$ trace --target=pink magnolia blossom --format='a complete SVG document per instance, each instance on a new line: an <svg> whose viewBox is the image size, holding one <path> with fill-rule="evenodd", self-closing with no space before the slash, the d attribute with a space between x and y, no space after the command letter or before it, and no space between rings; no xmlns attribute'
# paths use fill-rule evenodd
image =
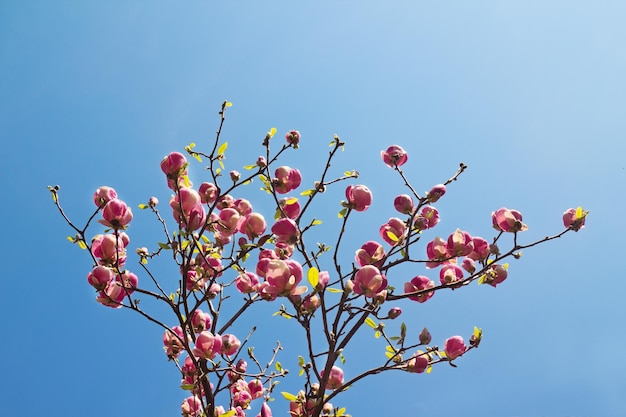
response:
<svg viewBox="0 0 626 417"><path fill-rule="evenodd" d="M206 359L213 359L219 351L219 349L221 346L221 338L217 337L208 331L203 331L197 336L193 352L196 357Z"/></svg>
<svg viewBox="0 0 626 417"><path fill-rule="evenodd" d="M420 291L427 290L435 286L434 282L425 276L416 276L404 284L404 291L406 294L415 292ZM409 296L409 299L416 301L420 303L423 303L430 299L434 294L433 290L428 292L422 293L418 295Z"/></svg>
<svg viewBox="0 0 626 417"><path fill-rule="evenodd" d="M440 271L440 280L441 284L446 285L453 284L463 279L463 271L458 265L450 263L445 263Z"/></svg>
<svg viewBox="0 0 626 417"><path fill-rule="evenodd" d="M403 148L397 145L389 146L386 151L381 151L381 156L385 164L391 168L399 167L403 165L407 162L408 158L407 154Z"/></svg>
<svg viewBox="0 0 626 417"><path fill-rule="evenodd" d="M92 251L93 256L99 259L99 264L107 266L116 266L121 269L124 265L126 260L126 250L125 248L128 244L127 234L118 234L117 239L114 234L107 234L105 235L97 235L92 240L91 252Z"/></svg>
<svg viewBox="0 0 626 417"><path fill-rule="evenodd" d="M265 277L267 270L267 266L269 262L273 259L278 259L279 257L275 252L269 249L264 249L259 252L259 259L256 266L256 274L262 277Z"/></svg>
<svg viewBox="0 0 626 417"><path fill-rule="evenodd" d="M230 356L235 354L238 350L241 345L241 343L237 337L231 334L226 334L221 337L222 341L221 348L219 353Z"/></svg>
<svg viewBox="0 0 626 417"><path fill-rule="evenodd" d="M437 209L431 206L424 206L421 211L419 215L415 217L414 226L416 228L419 230L426 230L431 228L438 224L439 220L439 214Z"/></svg>
<svg viewBox="0 0 626 417"><path fill-rule="evenodd" d="M379 268L383 265L386 254L384 249L382 245L375 241L369 241L363 244L361 248L356 251L355 262L361 267L368 265L373 265Z"/></svg>
<svg viewBox="0 0 626 417"><path fill-rule="evenodd" d="M302 270L298 263L290 260L286 261L280 260L270 260L267 266L267 271L265 276L267 283L274 289L269 292L274 293L280 296L292 295L296 295L300 292L297 286L302 278Z"/></svg>
<svg viewBox="0 0 626 417"><path fill-rule="evenodd" d="M429 359L427 355L423 352L418 350L413 356L407 363L406 368L407 371L413 373L423 373L427 368L429 364Z"/></svg>
<svg viewBox="0 0 626 417"><path fill-rule="evenodd" d="M257 287L259 283L259 279L257 275L251 272L247 272L243 273L240 273L236 279L235 283L236 287L240 292L244 294L248 294L256 291Z"/></svg>
<svg viewBox="0 0 626 417"><path fill-rule="evenodd" d="M246 234L248 239L252 240L262 235L266 231L267 225L264 218L261 214L257 213L251 213L243 218L239 227L240 232Z"/></svg>
<svg viewBox="0 0 626 417"><path fill-rule="evenodd" d="M345 193L348 204L348 207L353 209L357 211L365 211L371 205L373 196L369 188L363 185L351 185L346 188Z"/></svg>
<svg viewBox="0 0 626 417"><path fill-rule="evenodd" d="M193 331L196 333L200 333L211 328L212 320L210 314L206 313L199 309L196 309L192 316L192 322L191 320Z"/></svg>
<svg viewBox="0 0 626 417"><path fill-rule="evenodd" d="M98 296L96 297L96 301L105 306L113 308L122 308L122 303L127 294L127 290L122 286L122 284L116 281L110 281L106 286L104 290L99 292Z"/></svg>
<svg viewBox="0 0 626 417"><path fill-rule="evenodd" d="M282 166L277 168L275 172L275 177L272 181L276 193L281 194L285 194L299 187L302 179L300 171L296 169L293 169L287 166Z"/></svg>
<svg viewBox="0 0 626 417"><path fill-rule="evenodd" d="M516 233L514 232L525 231L529 228L522 222L522 215L519 211L515 210L511 210L507 208L501 208L496 211L492 213L492 223L494 228L499 231Z"/></svg>
<svg viewBox="0 0 626 417"><path fill-rule="evenodd" d="M219 193L219 190L213 183L205 182L199 186L198 192L201 198L201 202L205 204L213 204L216 200Z"/></svg>
<svg viewBox="0 0 626 417"><path fill-rule="evenodd" d="M217 204L216 206L218 210L222 210L228 208L234 208L235 204L235 200L233 196L232 196L228 194L222 196L217 200Z"/></svg>
<svg viewBox="0 0 626 417"><path fill-rule="evenodd" d="M115 280L123 285L124 288L126 288L126 294L130 295L133 293L138 284L138 279L137 275L125 269L121 274L116 276Z"/></svg>
<svg viewBox="0 0 626 417"><path fill-rule="evenodd" d="M447 242L439 237L435 237L432 241L427 244L426 248L426 252L429 262L425 263L427 268L434 268L440 265L444 261L448 259L447 246Z"/></svg>
<svg viewBox="0 0 626 417"><path fill-rule="evenodd" d="M379 230L381 238L387 243L392 246L400 245L403 242L405 233L407 228L405 222L400 219L396 218L390 218L388 222L382 225Z"/></svg>
<svg viewBox="0 0 626 417"><path fill-rule="evenodd" d="M240 172L236 170L232 170L229 174L232 181L236 183L241 178L241 174Z"/></svg>
<svg viewBox="0 0 626 417"><path fill-rule="evenodd" d="M506 279L508 275L507 266L499 264L492 264L489 269L486 273L484 282L494 287L501 283Z"/></svg>
<svg viewBox="0 0 626 417"><path fill-rule="evenodd" d="M293 197L286 197L279 200L279 204L280 208L277 212L276 218L282 217L286 217L292 219L296 219L300 213L301 208L297 198Z"/></svg>
<svg viewBox="0 0 626 417"><path fill-rule="evenodd" d="M115 276L114 271L110 268L101 265L97 266L88 274L87 279L90 285L92 285L95 289L100 291L104 290L109 282L113 281Z"/></svg>
<svg viewBox="0 0 626 417"><path fill-rule="evenodd" d="M188 164L186 158L181 153L177 152L172 152L162 160L160 165L163 172L170 178L176 178L180 175L183 174Z"/></svg>
<svg viewBox="0 0 626 417"><path fill-rule="evenodd" d="M185 349L182 340L185 340L183 331L180 326L175 326L170 329L166 330L163 335L163 339L164 349L169 359L175 358L179 356Z"/></svg>
<svg viewBox="0 0 626 417"><path fill-rule="evenodd" d="M289 145L293 145L294 148L297 149L299 145L301 137L300 132L296 130L292 130L287 133L285 137L287 142Z"/></svg>
<svg viewBox="0 0 626 417"><path fill-rule="evenodd" d="M118 199L113 199L105 204L102 212L103 220L99 220L100 223L108 227L111 227L115 229L125 228L133 218L133 215L131 210L126 203Z"/></svg>
<svg viewBox="0 0 626 417"><path fill-rule="evenodd" d="M252 205L249 200L241 198L239 198L234 201L234 205L233 208L235 208L241 216L245 216L251 214L253 210L253 209Z"/></svg>
<svg viewBox="0 0 626 417"><path fill-rule="evenodd" d="M438 201L446 192L446 186L442 184L437 184L431 188L431 190L426 193L426 196L429 202L430 203L434 203Z"/></svg>
<svg viewBox="0 0 626 417"><path fill-rule="evenodd" d="M255 379L250 381L247 385L248 389L251 394L253 399L261 398L262 397L264 392L264 388L262 383L260 379Z"/></svg>
<svg viewBox="0 0 626 417"><path fill-rule="evenodd" d="M272 417L272 412L267 402L264 402L261 407L259 414L255 417Z"/></svg>
<svg viewBox="0 0 626 417"><path fill-rule="evenodd" d="M276 237L276 243L286 243L292 245L298 242L300 237L300 233L297 225L292 219L284 218L276 221L276 223L272 226L271 231Z"/></svg>
<svg viewBox="0 0 626 417"><path fill-rule="evenodd" d="M94 202L97 207L101 207L105 204L112 200L117 198L117 194L115 190L108 186L100 186L95 192L93 198Z"/></svg>
<svg viewBox="0 0 626 417"><path fill-rule="evenodd" d="M587 212L583 211L582 208L575 209L571 208L564 212L563 217L563 223L566 228L576 231L576 232L583 228L584 228Z"/></svg>
<svg viewBox="0 0 626 417"><path fill-rule="evenodd" d="M472 237L473 248L472 252L467 255L467 257L475 261L483 261L487 259L490 254L490 250L488 242L484 238L480 237Z"/></svg>
<svg viewBox="0 0 626 417"><path fill-rule="evenodd" d="M334 390L339 388L343 385L344 381L344 374L342 369L334 365L329 372L328 379L326 385L326 390ZM323 376L323 371L322 374Z"/></svg>
<svg viewBox="0 0 626 417"><path fill-rule="evenodd" d="M394 307L389 310L388 315L387 315L389 319L395 319L401 315L402 313L402 312L401 308L397 307Z"/></svg>
<svg viewBox="0 0 626 417"><path fill-rule="evenodd" d="M300 310L304 313L312 313L318 309L320 305L320 300L319 296L315 295L310 295L310 294L305 297L300 306Z"/></svg>
<svg viewBox="0 0 626 417"><path fill-rule="evenodd" d="M181 409L183 417L197 417L201 415L203 411L202 409L202 405L201 401L198 397L194 395L189 397L184 400L181 405Z"/></svg>
<svg viewBox="0 0 626 417"><path fill-rule="evenodd" d="M446 248L446 252L449 258L460 256L465 256L469 254L473 251L473 242L472 238L468 232L462 231L460 229L456 229L449 237L447 241Z"/></svg>
<svg viewBox="0 0 626 417"><path fill-rule="evenodd" d="M444 350L448 359L451 360L463 355L467 351L467 347L465 344L464 339L460 336L454 336L447 339L444 344Z"/></svg>
<svg viewBox="0 0 626 417"><path fill-rule="evenodd" d="M367 265L362 267L356 272L354 280L354 286L353 290L356 294L363 295L366 297L373 297L383 290L387 287L387 278L380 272L378 268L372 265Z"/></svg>
<svg viewBox="0 0 626 417"><path fill-rule="evenodd" d="M266 158L263 156L259 156L256 162L256 165L261 168L263 168L268 165L267 164Z"/></svg>
<svg viewBox="0 0 626 417"><path fill-rule="evenodd" d="M394 208L399 212L403 214L411 214L414 209L414 204L413 199L408 194L402 194L395 197L394 202Z"/></svg>
<svg viewBox="0 0 626 417"><path fill-rule="evenodd" d="M476 270L476 266L475 261L468 256L464 258L462 262L461 267L470 274L473 274Z"/></svg>

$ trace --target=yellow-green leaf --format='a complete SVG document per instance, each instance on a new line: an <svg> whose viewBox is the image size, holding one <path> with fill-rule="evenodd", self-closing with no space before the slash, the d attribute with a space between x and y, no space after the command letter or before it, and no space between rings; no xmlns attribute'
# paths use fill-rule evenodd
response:
<svg viewBox="0 0 626 417"><path fill-rule="evenodd" d="M373 319L369 317L368 316L365 320L365 323L369 326L375 329L377 326Z"/></svg>
<svg viewBox="0 0 626 417"><path fill-rule="evenodd" d="M290 393L286 392L281 392L281 393L286 400L291 401L296 401L297 399L298 398L294 395Z"/></svg>
<svg viewBox="0 0 626 417"><path fill-rule="evenodd" d="M390 359L395 356L395 353L385 352L385 356L389 359Z"/></svg>
<svg viewBox="0 0 626 417"><path fill-rule="evenodd" d="M141 263L144 265L148 264L148 262L147 258L143 257L142 259L141 257Z"/></svg>
<svg viewBox="0 0 626 417"><path fill-rule="evenodd" d="M338 410L337 411L335 415L337 417L342 417L346 411L346 408L344 407Z"/></svg>
<svg viewBox="0 0 626 417"><path fill-rule="evenodd" d="M329 292L334 293L343 293L343 291L342 290L330 287L328 287L325 289Z"/></svg>
<svg viewBox="0 0 626 417"><path fill-rule="evenodd" d="M322 224L322 221L318 219L316 219L310 224L314 225L318 225Z"/></svg>
<svg viewBox="0 0 626 417"><path fill-rule="evenodd" d="M398 242L399 239L398 238L393 232L389 231L386 232L386 233L390 240L392 240L394 242Z"/></svg>
<svg viewBox="0 0 626 417"><path fill-rule="evenodd" d="M187 146L187 148L192 149L197 145L193 142L191 143Z"/></svg>
<svg viewBox="0 0 626 417"><path fill-rule="evenodd" d="M202 162L202 159L199 154L195 153L192 154L192 155L198 162Z"/></svg>
<svg viewBox="0 0 626 417"><path fill-rule="evenodd" d="M375 337L376 339L380 338L381 334L381 333L380 331L376 331L375 333Z"/></svg>
<svg viewBox="0 0 626 417"><path fill-rule="evenodd" d="M294 197L292 197L285 200L284 205L292 205L298 202L298 198Z"/></svg>
<svg viewBox="0 0 626 417"><path fill-rule="evenodd" d="M232 106L232 102L228 101L225 103L225 107L230 107Z"/></svg>
<svg viewBox="0 0 626 417"><path fill-rule="evenodd" d="M429 365L426 370L426 373L429 374L432 372L432 365Z"/></svg>
<svg viewBox="0 0 626 417"><path fill-rule="evenodd" d="M75 240L75 238L71 236L67 236L66 238L69 242L74 243L75 243L76 238Z"/></svg>
<svg viewBox="0 0 626 417"><path fill-rule="evenodd" d="M147 206L149 205L144 204L140 204L139 203L138 208L143 210L149 207Z"/></svg>
<svg viewBox="0 0 626 417"><path fill-rule="evenodd" d="M313 189L309 189L307 190L306 190L300 193L300 195L304 196L308 196L313 194L315 190Z"/></svg>
<svg viewBox="0 0 626 417"><path fill-rule="evenodd" d="M84 241L80 240L79 242L78 240L78 245L80 249L87 249L87 247Z"/></svg>
<svg viewBox="0 0 626 417"><path fill-rule="evenodd" d="M232 409L227 412L223 414L220 414L219 417L231 417L236 415L237 411L234 409Z"/></svg>
<svg viewBox="0 0 626 417"><path fill-rule="evenodd" d="M388 352L392 352L395 353L395 349L392 346L388 345L387 344L386 349Z"/></svg>
<svg viewBox="0 0 626 417"><path fill-rule="evenodd" d="M274 127L272 127L269 132L270 138L274 136L277 131L278 130Z"/></svg>
<svg viewBox="0 0 626 417"><path fill-rule="evenodd" d="M224 142L218 149L218 156L220 156L224 154L228 146L228 142Z"/></svg>
<svg viewBox="0 0 626 417"><path fill-rule="evenodd" d="M298 376L302 376L304 373L304 369L300 369L299 374L298 372Z"/></svg>
<svg viewBox="0 0 626 417"><path fill-rule="evenodd" d="M251 164L253 165L245 165L243 168L246 170L251 170L258 166L255 164Z"/></svg>
<svg viewBox="0 0 626 417"><path fill-rule="evenodd" d="M311 284L313 288L317 287L317 286L319 282L319 272L317 268L315 267L311 267L308 272L307 275L309 283Z"/></svg>

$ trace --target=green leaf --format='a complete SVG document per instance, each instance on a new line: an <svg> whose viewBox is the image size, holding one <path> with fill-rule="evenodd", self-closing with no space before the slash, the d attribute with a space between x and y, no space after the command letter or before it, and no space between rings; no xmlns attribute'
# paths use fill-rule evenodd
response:
<svg viewBox="0 0 626 417"><path fill-rule="evenodd" d="M399 239L398 238L393 232L389 231L386 232L386 233L390 240L392 240L394 242L398 242Z"/></svg>
<svg viewBox="0 0 626 417"><path fill-rule="evenodd" d="M311 267L308 272L307 275L309 283L311 284L313 288L317 287L317 286L319 282L319 272L317 268L315 267Z"/></svg>
<svg viewBox="0 0 626 417"><path fill-rule="evenodd" d="M300 369L299 374L298 372L298 376L302 376L304 373L304 369Z"/></svg>
<svg viewBox="0 0 626 417"><path fill-rule="evenodd" d="M343 293L343 291L342 290L330 287L328 287L325 289L329 292L334 293Z"/></svg>
<svg viewBox="0 0 626 417"><path fill-rule="evenodd" d="M377 330L375 333L375 337L376 339L380 338L381 334L381 332Z"/></svg>
<svg viewBox="0 0 626 417"><path fill-rule="evenodd" d="M310 189L306 190L300 193L301 196L308 196L312 195L315 191L314 189Z"/></svg>
<svg viewBox="0 0 626 417"><path fill-rule="evenodd" d="M429 365L426 369L426 373L429 374L432 372L432 365Z"/></svg>
<svg viewBox="0 0 626 417"><path fill-rule="evenodd" d="M251 170L258 166L255 164L251 164L253 165L246 165L242 167L246 170Z"/></svg>
<svg viewBox="0 0 626 417"><path fill-rule="evenodd" d="M228 101L224 104L226 108L227 107L231 107L232 106L232 102Z"/></svg>
<svg viewBox="0 0 626 417"><path fill-rule="evenodd" d="M148 262L147 258L143 257L142 259L141 257L141 263L144 265L148 264Z"/></svg>
<svg viewBox="0 0 626 417"><path fill-rule="evenodd" d="M386 347L386 351L391 352L395 354L396 351L395 350L392 346L388 345Z"/></svg>
<svg viewBox="0 0 626 417"><path fill-rule="evenodd" d="M278 372L282 372L283 370L281 363L278 360L275 364L275 368Z"/></svg>
<svg viewBox="0 0 626 417"><path fill-rule="evenodd" d="M407 329L406 325L403 321L401 324L401 338L405 339L404 338L406 337L406 333Z"/></svg>
<svg viewBox="0 0 626 417"><path fill-rule="evenodd" d="M83 240L79 240L81 241L78 241L78 245L80 249L87 249L87 247L84 241Z"/></svg>
<svg viewBox="0 0 626 417"><path fill-rule="evenodd" d="M220 156L224 154L228 146L228 142L224 142L218 149L218 153L217 151L218 156Z"/></svg>
<svg viewBox="0 0 626 417"><path fill-rule="evenodd" d="M347 212L347 208L343 208L338 214L338 218L342 218L345 217L345 216Z"/></svg>
<svg viewBox="0 0 626 417"><path fill-rule="evenodd" d="M138 208L143 210L148 208L149 206L145 204L140 204L139 203Z"/></svg>
<svg viewBox="0 0 626 417"><path fill-rule="evenodd" d="M385 352L385 356L389 359L393 358L395 355L395 353Z"/></svg>
<svg viewBox="0 0 626 417"><path fill-rule="evenodd" d="M193 390L195 386L194 384L184 384L180 386L181 389L189 391Z"/></svg>
<svg viewBox="0 0 626 417"><path fill-rule="evenodd" d="M231 409L231 410L223 414L219 414L221 415L218 417L231 417L236 415L237 411L235 409Z"/></svg>
<svg viewBox="0 0 626 417"><path fill-rule="evenodd" d="M71 236L67 236L66 238L69 242L74 243L75 243L76 239L75 238Z"/></svg>
<svg viewBox="0 0 626 417"><path fill-rule="evenodd" d="M197 145L193 142L189 144L186 148L190 149L190 150L194 148Z"/></svg>
<svg viewBox="0 0 626 417"><path fill-rule="evenodd" d="M202 162L202 159L198 153L192 153L192 155L198 162Z"/></svg>
<svg viewBox="0 0 626 417"><path fill-rule="evenodd" d="M375 329L377 328L377 326L373 319L371 317L367 317L365 320L365 324L366 324L372 328Z"/></svg>
<svg viewBox="0 0 626 417"><path fill-rule="evenodd" d="M335 415L337 417L342 417L346 411L346 408L344 407L338 410L337 411Z"/></svg>
<svg viewBox="0 0 626 417"><path fill-rule="evenodd" d="M314 226L322 224L322 221L318 219L315 219L311 224Z"/></svg>
<svg viewBox="0 0 626 417"><path fill-rule="evenodd" d="M281 393L286 400L289 401L296 401L297 399L298 398L294 395L287 392L281 392Z"/></svg>
<svg viewBox="0 0 626 417"><path fill-rule="evenodd" d="M269 133L270 138L274 136L276 134L277 130L275 127L272 127L268 133Z"/></svg>

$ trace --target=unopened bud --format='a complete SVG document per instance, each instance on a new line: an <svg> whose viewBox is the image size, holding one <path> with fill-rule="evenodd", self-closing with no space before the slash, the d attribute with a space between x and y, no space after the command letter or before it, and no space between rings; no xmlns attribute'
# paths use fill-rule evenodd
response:
<svg viewBox="0 0 626 417"><path fill-rule="evenodd" d="M388 318L390 319L394 319L401 315L402 313L402 312L401 308L397 307L394 307L390 309L388 313Z"/></svg>
<svg viewBox="0 0 626 417"><path fill-rule="evenodd" d="M419 339L420 343L424 345L428 345L431 341L432 338L430 333L426 327L425 326L419 335Z"/></svg>

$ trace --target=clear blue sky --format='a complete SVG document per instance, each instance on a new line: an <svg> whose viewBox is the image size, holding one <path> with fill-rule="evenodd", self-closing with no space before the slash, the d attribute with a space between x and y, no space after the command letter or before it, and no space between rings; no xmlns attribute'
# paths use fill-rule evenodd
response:
<svg viewBox="0 0 626 417"><path fill-rule="evenodd" d="M563 210L580 205L591 211L585 230L525 252L521 261L510 262L509 279L498 288L472 286L461 291L439 293L425 305L403 303L404 319L415 334L426 325L440 345L451 334L469 335L474 325L482 327L486 338L480 348L457 361L459 367L437 366L431 375L386 374L354 386L337 404L355 416L625 416L626 275L623 262L625 226L626 133L626 3L619 1L466 1L440 2L407 1L223 2L199 1L6 1L0 3L0 137L3 145L1 219L4 236L1 279L0 414L8 416L176 416L183 396L175 368L167 363L161 347L161 331L127 311L113 311L97 305L86 279L90 259L65 240L70 231L53 207L46 186L60 183L63 201L72 218L79 219L92 209L91 194L98 185L112 185L134 208L154 194L164 202L170 197L157 164L164 155L191 142L207 146L217 126L217 111L224 98L233 102L223 136L230 142L229 170L255 161L262 136L274 125L281 134L295 127L303 133L302 148L285 160L312 181L333 133L348 142L336 169L357 169L374 194L374 206L352 225L352 246L377 236L378 226L392 216L391 198L403 191L400 183L380 161L379 150L397 142L411 154L406 171L420 192L449 177L462 160L470 167L439 204L442 221L429 237L448 235L457 227L490 239L490 212L504 205L521 211L530 230L523 235L526 242L560 230ZM348 375L382 355L385 348L366 333L361 347L349 353L345 369ZM149 214L135 209L131 247L151 246L159 238ZM267 316L256 346L271 343L292 325ZM337 203L331 202L319 212L327 227L336 224ZM426 270L401 270L388 278L397 285ZM286 349L280 361L293 370L298 348ZM274 416L286 416L284 402L278 398ZM203 172L196 166L191 175L200 184Z"/></svg>

